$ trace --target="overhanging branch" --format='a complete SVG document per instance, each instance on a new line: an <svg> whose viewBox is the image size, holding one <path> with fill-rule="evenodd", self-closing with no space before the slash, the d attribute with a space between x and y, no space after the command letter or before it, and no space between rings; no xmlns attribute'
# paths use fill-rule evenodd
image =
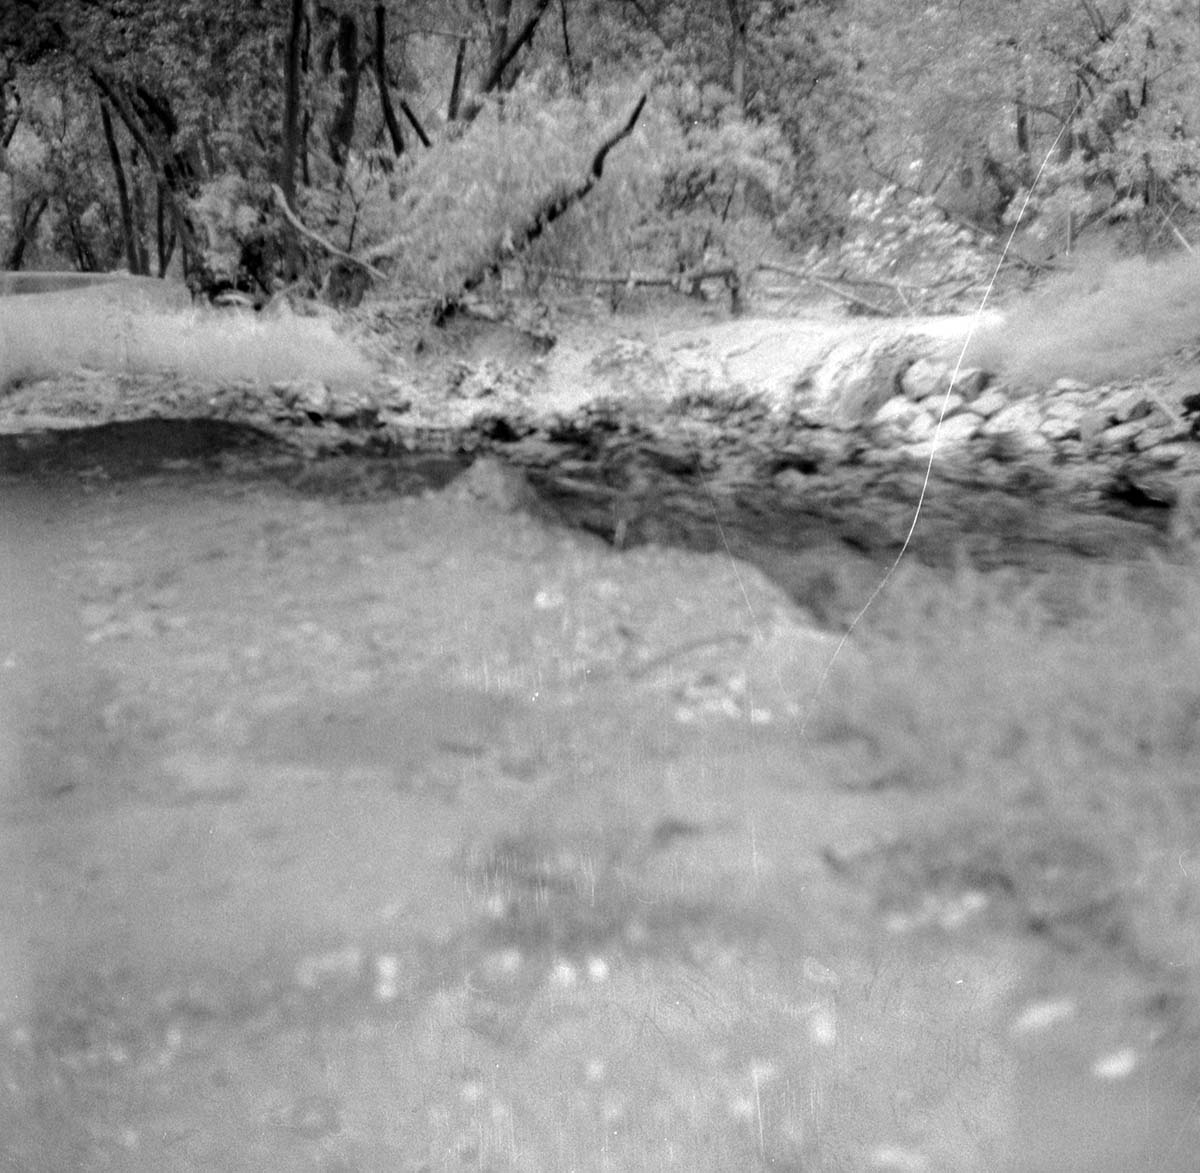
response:
<svg viewBox="0 0 1200 1173"><path fill-rule="evenodd" d="M362 269L376 279L382 281L386 279L386 275L366 261L337 247L325 238L303 224L288 205L285 195L279 185L271 184L271 190L282 214L296 231L316 243L325 251Z"/></svg>

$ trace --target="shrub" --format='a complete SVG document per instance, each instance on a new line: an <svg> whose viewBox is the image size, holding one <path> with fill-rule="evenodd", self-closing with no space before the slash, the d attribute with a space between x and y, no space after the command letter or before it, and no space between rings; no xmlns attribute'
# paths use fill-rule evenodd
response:
<svg viewBox="0 0 1200 1173"><path fill-rule="evenodd" d="M1071 268L1051 277L1038 291L1011 307L1002 323L980 331L972 345L968 362L1002 372L1013 383L1031 388L1051 386L1057 378L1068 377L1092 383L1126 379L1149 373L1175 352L1200 341L1200 327L1195 308L1200 299L1200 263L1191 255L1155 262L1140 257L1118 258L1102 252L1081 256Z"/></svg>
<svg viewBox="0 0 1200 1173"><path fill-rule="evenodd" d="M895 185L888 185L876 192L857 190L850 197L848 227L838 260L856 276L883 281L895 281L926 289L986 280L993 265L990 255L981 249L971 233L948 220L930 197L905 197ZM922 308L934 308L926 303Z"/></svg>
<svg viewBox="0 0 1200 1173"><path fill-rule="evenodd" d="M679 273L710 263L751 264L770 237L773 217L782 198L786 151L774 131L731 116L727 94L656 88L636 130L609 154L601 181L517 258L529 276L546 269L623 275L634 270ZM586 175L597 147L628 114L638 94L618 87L584 99L568 96L546 98L533 83L489 104L470 126L413 159L393 179L390 191L362 209L363 240L369 244L387 240L395 279L438 296L453 295L468 276L518 242L521 232L554 195L574 188Z"/></svg>

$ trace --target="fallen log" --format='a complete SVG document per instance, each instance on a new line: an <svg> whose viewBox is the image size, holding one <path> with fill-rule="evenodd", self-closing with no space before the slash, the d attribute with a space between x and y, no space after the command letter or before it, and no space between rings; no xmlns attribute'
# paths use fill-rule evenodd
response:
<svg viewBox="0 0 1200 1173"><path fill-rule="evenodd" d="M761 271L772 272L793 278L798 281L815 285L845 301L879 316L892 316L894 311L844 287L849 286L867 287L891 292L907 304L909 295L926 297L939 292L953 299L964 294L979 282L974 278L964 281L952 279L928 285L917 285L903 282L852 276L825 277L810 269L802 269L770 262L761 262L756 268ZM946 295L946 287L952 285L952 290Z"/></svg>
<svg viewBox="0 0 1200 1173"><path fill-rule="evenodd" d="M778 273L804 282L813 284L831 293L838 298L878 316L890 316L890 312L887 308L839 287L829 280L816 274L810 270L803 270L772 263L762 262L757 266L760 270Z"/></svg>
<svg viewBox="0 0 1200 1173"><path fill-rule="evenodd" d="M694 295L700 283L706 280L723 280L730 294L731 312L735 316L741 312L741 275L733 265L714 267L705 267L673 273L596 273L552 267L534 266L525 271L538 275L580 284L612 286L614 297L618 289L632 290L638 288L670 288L685 294Z"/></svg>

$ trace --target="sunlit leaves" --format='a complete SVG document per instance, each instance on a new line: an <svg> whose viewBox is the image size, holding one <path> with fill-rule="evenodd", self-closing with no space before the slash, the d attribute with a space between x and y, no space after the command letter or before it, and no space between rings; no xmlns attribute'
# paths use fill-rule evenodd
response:
<svg viewBox="0 0 1200 1173"><path fill-rule="evenodd" d="M396 240L395 257L402 280L431 292L449 294L482 263L503 250L507 238L553 194L584 175L603 125L599 112L569 98L544 103L525 87L518 92L489 103L465 131L417 157L392 179L394 197L375 199L365 213L364 228L369 238Z"/></svg>
<svg viewBox="0 0 1200 1173"><path fill-rule="evenodd" d="M965 0L953 5L932 5L916 0L851 0L860 51L882 84L878 126L869 148L883 175L899 180L910 154L918 153L930 163L923 173L923 191L984 220L1011 219L1037 180L1029 216L1159 220L1164 208L1200 211L1195 201L1199 159L1192 144L1200 128L1200 27L1195 6L1171 0L1141 0L1137 5L1080 4L1073 0ZM906 23L920 21L921 37L906 36Z"/></svg>
<svg viewBox="0 0 1200 1173"><path fill-rule="evenodd" d="M899 279L907 284L932 289L953 282L973 282L986 276L990 266L989 254L980 248L976 237L948 220L931 197L905 197L895 185L888 185L876 191L855 191L849 199L849 223L838 261L857 277L878 279L884 282Z"/></svg>

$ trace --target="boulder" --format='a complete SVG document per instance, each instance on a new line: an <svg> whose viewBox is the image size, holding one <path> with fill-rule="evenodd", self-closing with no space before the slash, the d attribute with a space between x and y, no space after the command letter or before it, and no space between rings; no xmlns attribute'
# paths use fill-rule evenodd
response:
<svg viewBox="0 0 1200 1173"><path fill-rule="evenodd" d="M1123 422L1107 428L1097 438L1098 445L1107 451L1121 451L1133 449L1135 438L1144 431L1145 425L1138 420Z"/></svg>
<svg viewBox="0 0 1200 1173"><path fill-rule="evenodd" d="M963 395L967 401L972 401L982 394L993 381L993 377L991 373L981 368L961 368L954 380L953 385L955 391Z"/></svg>
<svg viewBox="0 0 1200 1173"><path fill-rule="evenodd" d="M870 423L873 433L880 437L895 438L907 441L922 439L932 434L935 422L928 412L902 396L896 396L882 405L871 418Z"/></svg>
<svg viewBox="0 0 1200 1173"><path fill-rule="evenodd" d="M993 387L984 391L977 397L971 401L971 410L977 415L985 419L992 417L1008 405L1010 401L1008 396L999 388Z"/></svg>
<svg viewBox="0 0 1200 1173"><path fill-rule="evenodd" d="M980 436L989 438L1000 445L993 449L1001 459L1017 459L1022 454L1050 450L1053 442L1039 431L1043 418L1039 405L1031 400L1022 400L1008 405L984 422L979 431Z"/></svg>
<svg viewBox="0 0 1200 1173"><path fill-rule="evenodd" d="M936 426L936 418L922 410L909 424L905 438L910 441L918 441L933 437Z"/></svg>
<svg viewBox="0 0 1200 1173"><path fill-rule="evenodd" d="M919 402L934 396L943 395L949 386L952 370L946 363L928 358L919 358L900 375L900 386L904 395L913 402Z"/></svg>
<svg viewBox="0 0 1200 1173"><path fill-rule="evenodd" d="M900 377L900 389L911 401L920 402L935 396L944 396L948 389L965 401L972 401L982 393L993 377L981 368L963 368L955 372L955 363L935 358L920 358L909 366Z"/></svg>
<svg viewBox="0 0 1200 1173"><path fill-rule="evenodd" d="M1078 418L1062 415L1046 414L1038 426L1038 431L1048 439L1056 442L1070 438L1076 438L1080 436L1080 424Z"/></svg>
<svg viewBox="0 0 1200 1173"><path fill-rule="evenodd" d="M540 513L542 508L539 498L520 469L497 458L486 456L476 459L453 484L462 498L483 502L501 512L514 513L521 511Z"/></svg>
<svg viewBox="0 0 1200 1173"><path fill-rule="evenodd" d="M344 427L370 427L378 422L380 410L378 402L370 395L362 391L349 389L340 389L332 393L328 411L330 418Z"/></svg>
<svg viewBox="0 0 1200 1173"><path fill-rule="evenodd" d="M1113 419L1118 423L1124 423L1142 419L1150 415L1158 409L1151 398L1134 389L1114 396L1109 399L1108 404Z"/></svg>
<svg viewBox="0 0 1200 1173"><path fill-rule="evenodd" d="M963 444L974 437L978 433L984 422L983 418L969 410L943 419L937 435L938 445L955 446Z"/></svg>
<svg viewBox="0 0 1200 1173"><path fill-rule="evenodd" d="M989 418L981 429L982 434L989 436L1006 433L1033 435L1038 433L1043 416L1040 405L1031 400L1022 400L1009 403Z"/></svg>
<svg viewBox="0 0 1200 1173"><path fill-rule="evenodd" d="M1110 423L1107 413L1097 408L1082 411L1078 418L1078 426L1080 438L1085 448L1089 450L1098 445L1101 436Z"/></svg>
<svg viewBox="0 0 1200 1173"><path fill-rule="evenodd" d="M1189 455L1198 455L1195 445L1174 441L1170 441L1160 444L1148 451L1145 455L1148 461L1155 467L1161 469L1173 468L1185 462Z"/></svg>
<svg viewBox="0 0 1200 1173"><path fill-rule="evenodd" d="M838 343L828 351L809 381L810 402L835 424L850 425L871 419L877 410L897 393L900 373L904 366L904 359L897 352L896 340L885 336L872 339L865 347L860 340L849 340Z"/></svg>
<svg viewBox="0 0 1200 1173"><path fill-rule="evenodd" d="M317 380L296 380L270 384L270 391L274 393L295 418L305 417L314 422L321 422L329 415L332 402L331 392L325 383Z"/></svg>
<svg viewBox="0 0 1200 1173"><path fill-rule="evenodd" d="M1077 422L1083 413L1096 409L1100 404L1100 397L1094 394L1090 396L1078 393L1073 393L1068 395L1059 396L1046 400L1043 404L1043 412L1047 418L1064 419Z"/></svg>

